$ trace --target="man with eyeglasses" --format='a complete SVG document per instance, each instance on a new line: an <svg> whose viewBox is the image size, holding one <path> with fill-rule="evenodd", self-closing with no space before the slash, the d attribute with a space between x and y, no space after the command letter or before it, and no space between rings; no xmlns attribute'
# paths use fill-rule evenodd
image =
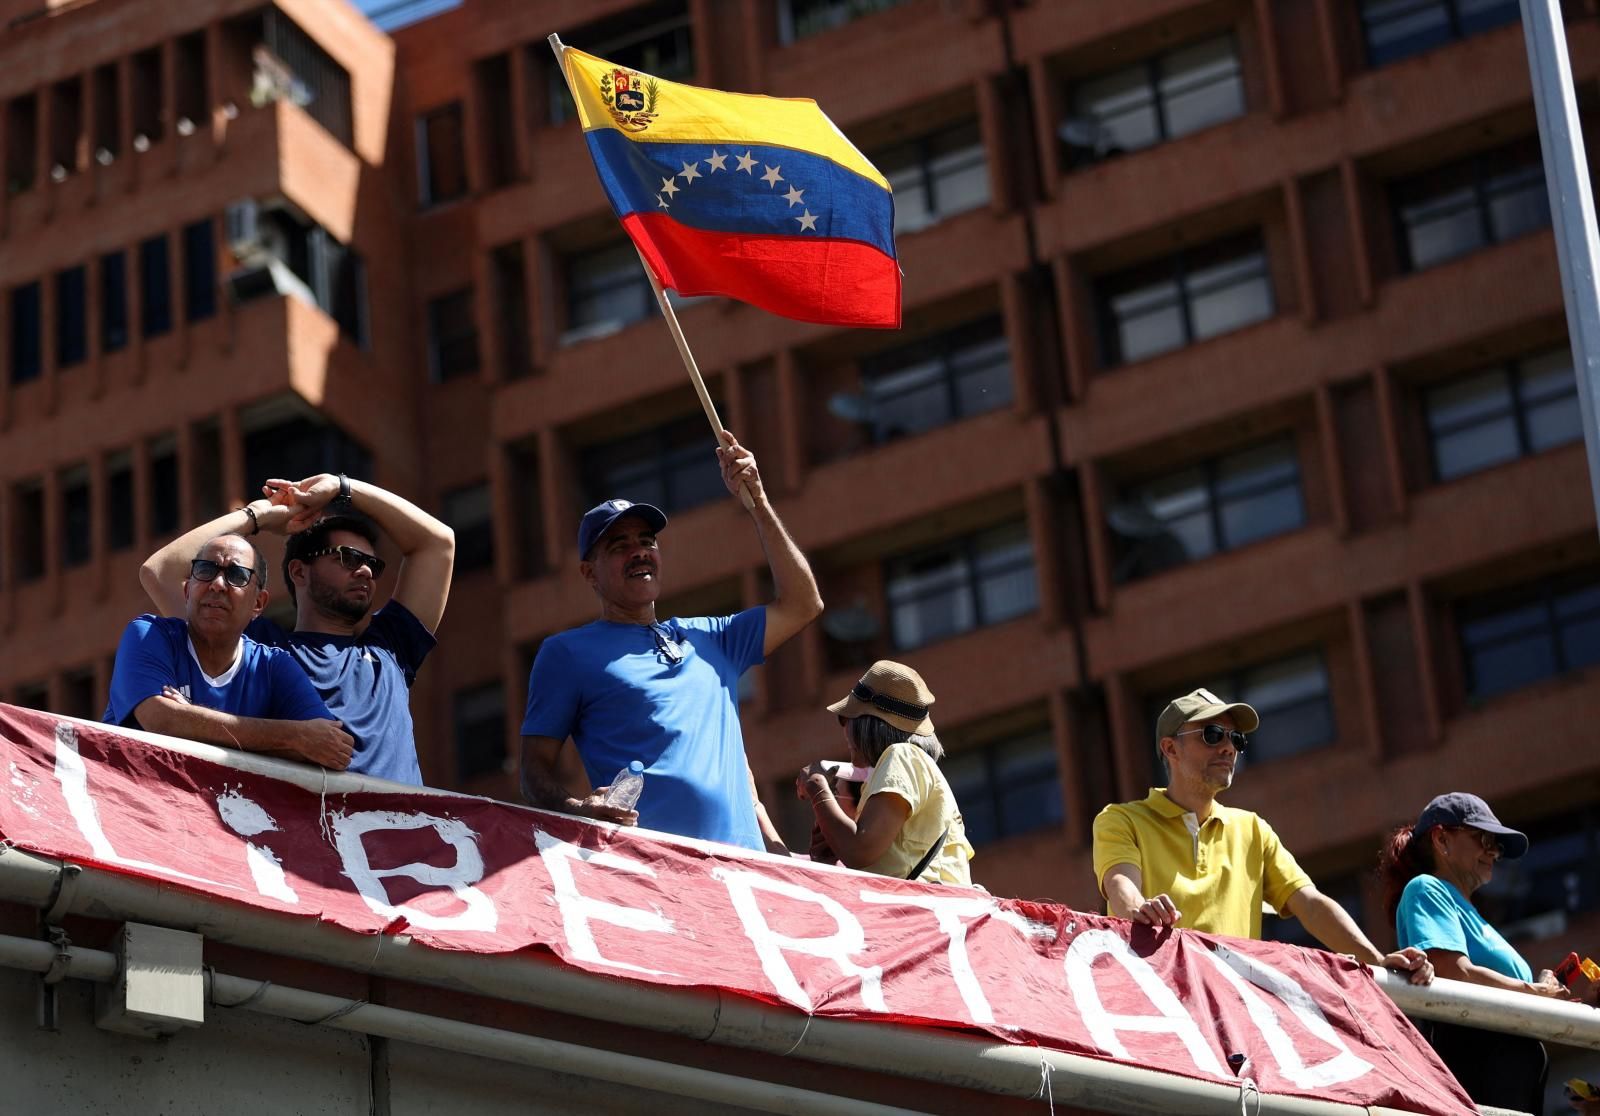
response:
<svg viewBox="0 0 1600 1116"><path fill-rule="evenodd" d="M782 843L759 805L744 749L736 698L739 677L813 620L823 608L812 572L767 499L753 455L730 435L717 455L730 494L745 488L752 498L751 514L771 571L775 594L772 602L725 617L658 618L656 608L662 585L662 553L657 540L668 519L657 507L618 499L604 501L583 516L578 532L579 570L599 601L599 620L544 639L531 670L523 734L522 787L525 800L536 806L756 849L782 850ZM645 763L645 785L636 812L605 804L604 786L633 759Z"/></svg>
<svg viewBox="0 0 1600 1116"><path fill-rule="evenodd" d="M1266 820L1250 811L1225 806L1215 799L1231 787L1238 759L1261 720L1251 705L1226 702L1202 687L1169 703L1157 719L1157 745L1169 779L1166 788L1153 788L1144 800L1105 806L1093 825L1093 867L1110 915L1159 928L1176 925L1205 932L1260 939L1263 901L1282 914L1296 917L1324 947L1370 964L1408 972L1412 983L1428 983L1434 974L1425 954L1413 947L1385 955L1374 946L1340 904L1320 893Z"/></svg>
<svg viewBox="0 0 1600 1116"><path fill-rule="evenodd" d="M349 762L352 738L332 715L291 656L246 637L243 632L268 602L266 561L250 543L236 535L223 535L206 541L190 561L181 589L184 618L143 615L128 623L117 652L104 722L342 769Z"/></svg>
<svg viewBox="0 0 1600 1116"><path fill-rule="evenodd" d="M451 585L455 536L449 527L397 495L372 484L325 472L297 481L270 479L263 488L267 495L186 534L152 555L141 570L141 581L157 607L168 614L181 603L174 592L182 554L200 538L225 530L286 535L283 576L296 611L294 631L287 631L266 617L256 618L245 631L252 640L287 651L355 739L347 770L412 785L422 785L409 705L410 688L425 658L432 651ZM380 529L402 554L391 600L375 613L371 609L387 564L376 553Z"/></svg>

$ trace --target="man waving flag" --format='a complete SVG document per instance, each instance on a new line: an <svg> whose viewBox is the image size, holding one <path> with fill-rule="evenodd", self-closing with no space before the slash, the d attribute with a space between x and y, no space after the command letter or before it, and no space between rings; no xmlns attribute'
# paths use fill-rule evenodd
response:
<svg viewBox="0 0 1600 1116"><path fill-rule="evenodd" d="M662 285L685 295L721 295L748 302L778 315L825 324L896 328L900 323L900 272L894 255L892 195L888 183L811 100L728 93L680 84L630 70L553 41L564 68L602 185L625 230Z"/></svg>

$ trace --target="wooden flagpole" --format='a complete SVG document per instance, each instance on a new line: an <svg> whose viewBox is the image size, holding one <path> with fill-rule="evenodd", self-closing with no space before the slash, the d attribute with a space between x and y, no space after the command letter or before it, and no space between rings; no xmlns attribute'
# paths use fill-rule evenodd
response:
<svg viewBox="0 0 1600 1116"><path fill-rule="evenodd" d="M650 283L668 328L719 446L724 447L728 444L727 435L671 304L660 281L641 252L635 246L643 269ZM556 33L551 33L547 40L557 58L565 81L575 100L578 94L572 83L566 62L564 46ZM748 488L741 483L739 490L740 499L746 509L753 510L754 502Z"/></svg>

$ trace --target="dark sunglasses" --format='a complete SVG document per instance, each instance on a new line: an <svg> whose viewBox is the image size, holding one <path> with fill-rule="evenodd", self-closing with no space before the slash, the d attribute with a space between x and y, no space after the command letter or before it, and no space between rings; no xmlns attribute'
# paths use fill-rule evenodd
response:
<svg viewBox="0 0 1600 1116"><path fill-rule="evenodd" d="M669 665L676 665L683 660L684 654L678 643L672 636L671 632L662 625L653 623L650 627L653 634L657 651L666 659Z"/></svg>
<svg viewBox="0 0 1600 1116"><path fill-rule="evenodd" d="M363 566L368 567L374 580L381 577L386 565L385 560L351 546L342 545L314 551L305 555L303 560L310 561L324 556L337 555L342 567L348 571L355 572Z"/></svg>
<svg viewBox="0 0 1600 1116"><path fill-rule="evenodd" d="M851 692L853 697L880 710L919 721L927 716L928 706L905 702L877 692L858 680Z"/></svg>
<svg viewBox="0 0 1600 1116"><path fill-rule="evenodd" d="M250 567L231 562L225 566L211 560L198 558L191 561L190 578L209 583L221 575L228 586L235 588L245 588L255 575L255 571Z"/></svg>
<svg viewBox="0 0 1600 1116"><path fill-rule="evenodd" d="M1248 736L1239 730L1229 730L1217 724L1209 724L1198 729L1184 730L1174 735L1178 736L1200 734L1204 743L1209 747L1218 747L1225 739L1232 743L1235 750L1242 753L1248 745Z"/></svg>

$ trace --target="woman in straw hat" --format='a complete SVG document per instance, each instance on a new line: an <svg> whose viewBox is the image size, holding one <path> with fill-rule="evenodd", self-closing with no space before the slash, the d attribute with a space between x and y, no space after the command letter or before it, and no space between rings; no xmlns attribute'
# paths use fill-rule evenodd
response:
<svg viewBox="0 0 1600 1116"><path fill-rule="evenodd" d="M891 660L875 662L844 698L826 708L837 715L854 764L873 768L854 817L839 805L830 786L829 774L821 760L801 771L796 792L811 803L818 828L842 864L874 873L932 883L971 885L968 862L973 855L953 792L935 761L943 755L928 709L935 699L918 672Z"/></svg>

